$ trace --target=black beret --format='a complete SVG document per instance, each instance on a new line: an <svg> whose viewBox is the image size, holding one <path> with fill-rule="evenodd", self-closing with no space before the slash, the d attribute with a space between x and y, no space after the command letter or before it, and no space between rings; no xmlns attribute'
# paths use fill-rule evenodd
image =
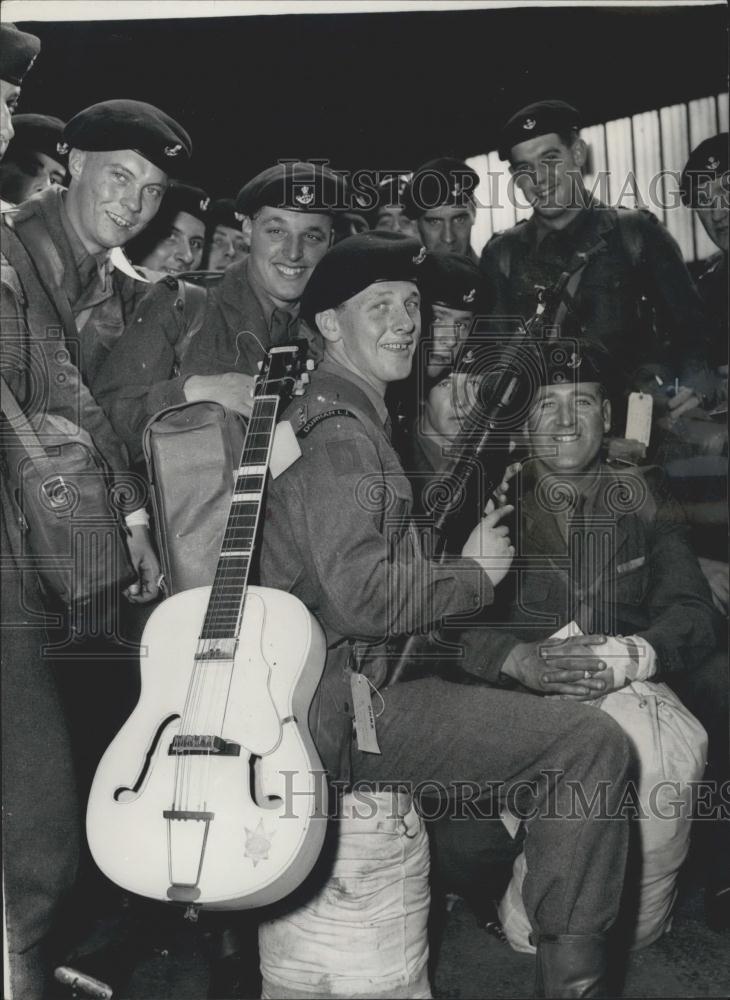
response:
<svg viewBox="0 0 730 1000"><path fill-rule="evenodd" d="M708 138L698 145L691 153L681 177L680 188L683 203L691 207L696 207L698 188L709 181L716 180L729 170L728 161L728 133L724 132Z"/></svg>
<svg viewBox="0 0 730 1000"><path fill-rule="evenodd" d="M180 212L185 212L206 223L208 219L208 210L210 203L210 198L205 191L198 187L178 181L171 181L164 195L160 208L159 214L171 220Z"/></svg>
<svg viewBox="0 0 730 1000"><path fill-rule="evenodd" d="M62 157L57 150L57 145L61 138L66 124L60 119L53 116L28 113L13 116L12 124L15 133L6 154L6 159L12 160L14 152L23 151L38 152L46 155L57 161L62 161Z"/></svg>
<svg viewBox="0 0 730 1000"><path fill-rule="evenodd" d="M210 228L220 225L239 230L241 230L245 216L241 213L236 211L234 200L229 198L222 198L211 203L207 213L207 223Z"/></svg>
<svg viewBox="0 0 730 1000"><path fill-rule="evenodd" d="M414 173L402 196L402 202L406 215L411 219L417 219L430 209L443 206L462 206L474 204L474 191L479 182L478 174L462 160L452 157L441 157L422 164Z"/></svg>
<svg viewBox="0 0 730 1000"><path fill-rule="evenodd" d="M374 283L381 281L420 281L419 275L422 265L428 254L418 241L397 233L368 231L345 239L330 248L314 269L301 299L300 314L311 325L317 313L340 305Z"/></svg>
<svg viewBox="0 0 730 1000"><path fill-rule="evenodd" d="M502 129L499 141L498 154L501 160L509 160L511 149L518 144L540 136L553 133L564 134L580 127L580 113L576 108L561 100L543 100L526 106L511 116Z"/></svg>
<svg viewBox="0 0 730 1000"><path fill-rule="evenodd" d="M614 364L608 352L597 342L578 339L565 338L543 340L529 345L532 352L537 386L548 386L568 383L589 382L597 382L607 388L612 388L615 380Z"/></svg>
<svg viewBox="0 0 730 1000"><path fill-rule="evenodd" d="M34 35L20 30L12 23L0 24L0 78L11 84L18 86L22 83L23 79L32 66L40 51L41 46L40 39Z"/></svg>
<svg viewBox="0 0 730 1000"><path fill-rule="evenodd" d="M346 208L346 186L343 178L324 165L305 162L278 163L265 170L246 183L237 196L235 207L238 212L251 217L261 208L265 206L295 211L324 214L333 214Z"/></svg>
<svg viewBox="0 0 730 1000"><path fill-rule="evenodd" d="M439 304L450 308L475 312L479 307L479 294L483 279L478 267L472 260L460 254L431 252L423 263L419 282L424 300L430 304Z"/></svg>
<svg viewBox="0 0 730 1000"><path fill-rule="evenodd" d="M59 152L64 153L73 148L89 151L133 150L166 173L175 170L188 161L192 153L192 142L187 132L175 121L159 109L147 103L133 100L119 99L99 103L82 110L69 121L64 131L63 140L59 145Z"/></svg>

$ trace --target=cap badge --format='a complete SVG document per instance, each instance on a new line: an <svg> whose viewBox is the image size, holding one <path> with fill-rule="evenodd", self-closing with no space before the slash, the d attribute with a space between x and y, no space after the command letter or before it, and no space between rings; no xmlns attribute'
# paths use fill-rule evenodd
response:
<svg viewBox="0 0 730 1000"><path fill-rule="evenodd" d="M369 203L367 198L361 195L355 195L355 203L361 208L367 208Z"/></svg>
<svg viewBox="0 0 730 1000"><path fill-rule="evenodd" d="M416 256L412 258L412 262L417 265L421 264L426 259L427 253L426 247L422 246Z"/></svg>
<svg viewBox="0 0 730 1000"><path fill-rule="evenodd" d="M523 125L523 129L530 131L534 129L537 124L536 119L532 117L529 117L524 120Z"/></svg>
<svg viewBox="0 0 730 1000"><path fill-rule="evenodd" d="M302 185L300 186L295 186L295 191L299 191L293 196L296 203L302 206L309 206L314 200L314 194L310 185Z"/></svg>
<svg viewBox="0 0 730 1000"><path fill-rule="evenodd" d="M61 155L67 155L69 151L69 146L68 142L63 141L59 141L56 146L57 152Z"/></svg>
<svg viewBox="0 0 730 1000"><path fill-rule="evenodd" d="M582 358L578 356L577 352L572 352L571 355L570 361L566 362L566 366L572 369L576 369L580 367L582 363Z"/></svg>
<svg viewBox="0 0 730 1000"><path fill-rule="evenodd" d="M460 364L470 364L474 362L475 358L473 349L469 348L460 360Z"/></svg>
<svg viewBox="0 0 730 1000"><path fill-rule="evenodd" d="M463 296L462 301L468 304L473 303L475 298L476 293L476 289L472 288L468 293Z"/></svg>
<svg viewBox="0 0 730 1000"><path fill-rule="evenodd" d="M462 188L459 182L456 182L451 192L453 198L457 198L461 192Z"/></svg>
<svg viewBox="0 0 730 1000"><path fill-rule="evenodd" d="M207 211L210 203L210 197L208 196L200 201L200 206L201 211Z"/></svg>
<svg viewBox="0 0 730 1000"><path fill-rule="evenodd" d="M181 152L183 148L182 144L176 143L164 147L164 152L166 156L172 157L176 156Z"/></svg>
<svg viewBox="0 0 730 1000"><path fill-rule="evenodd" d="M237 221L242 222L245 220L246 216L242 213L238 212L234 212L234 217Z"/></svg>
<svg viewBox="0 0 730 1000"><path fill-rule="evenodd" d="M706 165L706 169L714 171L717 170L720 165L720 160L715 156L713 155L708 158Z"/></svg>

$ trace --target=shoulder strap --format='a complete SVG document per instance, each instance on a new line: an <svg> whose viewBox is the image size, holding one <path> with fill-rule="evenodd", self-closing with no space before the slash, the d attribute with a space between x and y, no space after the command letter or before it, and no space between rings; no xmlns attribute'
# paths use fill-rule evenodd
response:
<svg viewBox="0 0 730 1000"><path fill-rule="evenodd" d="M4 378L0 375L0 409L10 422L22 448L38 471L42 473L49 463L49 457L35 430L19 405L12 391Z"/></svg>
<svg viewBox="0 0 730 1000"><path fill-rule="evenodd" d="M62 286L63 266L58 250L38 216L30 216L14 226L14 230L35 265L36 272L46 293L57 308L67 339L73 341L78 338L78 331L68 298Z"/></svg>
<svg viewBox="0 0 730 1000"><path fill-rule="evenodd" d="M641 225L643 217L639 210L623 210L616 209L615 214L616 227L620 237L623 249L632 267L639 267L643 262L645 245Z"/></svg>

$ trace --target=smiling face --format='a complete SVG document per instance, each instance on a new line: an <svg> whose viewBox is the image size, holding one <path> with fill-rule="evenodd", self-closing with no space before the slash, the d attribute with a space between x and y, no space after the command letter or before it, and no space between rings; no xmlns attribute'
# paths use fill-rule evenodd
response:
<svg viewBox="0 0 730 1000"><path fill-rule="evenodd" d="M122 245L140 233L158 211L167 183L167 178L164 172L134 151L89 152L72 149L69 155L69 170L71 180L65 203L68 216L76 232L89 253L93 254Z"/></svg>
<svg viewBox="0 0 730 1000"><path fill-rule="evenodd" d="M204 246L205 228L203 221L181 210L173 219L169 235L161 240L140 262L143 266L155 271L175 275L186 271L195 270L200 266Z"/></svg>
<svg viewBox="0 0 730 1000"><path fill-rule="evenodd" d="M587 148L583 140L577 138L569 146L556 132L536 137L516 145L510 150L510 169L516 185L523 192L539 218L554 225L560 222L569 223L576 208L580 207L581 179L581 169L585 164Z"/></svg>
<svg viewBox="0 0 730 1000"><path fill-rule="evenodd" d="M294 211L264 206L253 219L251 235L251 251L248 265L253 275L278 307L287 307L300 299L313 270L330 245L332 230L332 221L329 215Z"/></svg>
<svg viewBox="0 0 730 1000"><path fill-rule="evenodd" d="M527 430L531 451L546 469L554 473L586 471L597 462L604 435L610 428L611 411L609 402L603 398L600 385L594 381L574 384L563 384L541 387L527 421Z"/></svg>
<svg viewBox="0 0 730 1000"><path fill-rule="evenodd" d="M250 248L248 240L242 231L220 224L215 227L211 241L208 259L208 269L214 271L223 271L231 264L242 259L248 253Z"/></svg>
<svg viewBox="0 0 730 1000"><path fill-rule="evenodd" d="M473 315L471 311L455 309L435 303L432 307L433 319L431 329L431 341L426 345L426 371L429 378L435 378L454 364L457 350L467 337Z"/></svg>
<svg viewBox="0 0 730 1000"><path fill-rule="evenodd" d="M474 210L471 206L441 206L427 210L418 220L418 228L422 239L428 251L448 252L468 256L470 251L470 236L475 217Z"/></svg>
<svg viewBox="0 0 730 1000"><path fill-rule="evenodd" d="M5 80L0 79L0 158L1 160L14 134L12 123L12 116L16 112L20 94L20 87Z"/></svg>
<svg viewBox="0 0 730 1000"><path fill-rule="evenodd" d="M727 254L729 245L728 232L728 224L730 220L730 173L726 173L712 181L708 181L699 188L697 195L697 205L696 210L702 225L710 238L718 248Z"/></svg>
<svg viewBox="0 0 730 1000"><path fill-rule="evenodd" d="M371 284L339 307L317 314L317 324L326 341L326 353L335 360L364 379L379 393L384 394L387 383L404 379L409 375L420 332L420 295L415 284L408 281L383 281Z"/></svg>

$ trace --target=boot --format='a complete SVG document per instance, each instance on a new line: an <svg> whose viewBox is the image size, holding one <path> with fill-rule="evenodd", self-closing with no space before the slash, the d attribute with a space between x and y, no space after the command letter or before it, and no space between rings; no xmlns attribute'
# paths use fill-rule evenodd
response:
<svg viewBox="0 0 730 1000"><path fill-rule="evenodd" d="M588 998L609 997L608 978L608 953L606 936L601 934L566 934L562 935L534 935L537 943L535 997L556 1000L563 998Z"/></svg>

